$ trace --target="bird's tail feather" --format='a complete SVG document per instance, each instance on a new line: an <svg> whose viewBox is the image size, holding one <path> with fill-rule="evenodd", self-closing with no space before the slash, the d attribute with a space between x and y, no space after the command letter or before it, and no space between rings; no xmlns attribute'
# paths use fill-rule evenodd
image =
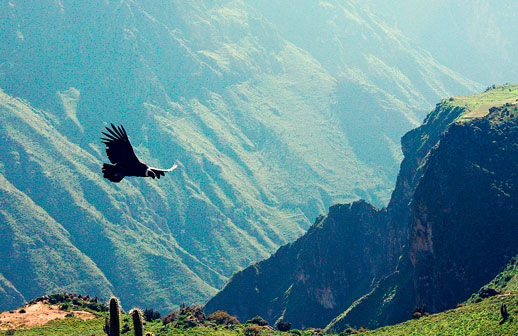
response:
<svg viewBox="0 0 518 336"><path fill-rule="evenodd" d="M114 182L120 182L124 177L124 175L120 173L120 172L119 168L115 165L107 164L103 164L102 170L104 178L106 178L111 181Z"/></svg>

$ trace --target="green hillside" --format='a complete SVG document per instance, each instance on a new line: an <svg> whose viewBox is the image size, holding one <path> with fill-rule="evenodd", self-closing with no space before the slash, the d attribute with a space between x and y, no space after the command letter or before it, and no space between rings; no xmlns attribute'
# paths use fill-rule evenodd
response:
<svg viewBox="0 0 518 336"><path fill-rule="evenodd" d="M510 99L515 99L514 86L494 87L479 96L444 99L427 118L424 125L405 136L403 142L407 148L403 171L426 152L422 166L409 176L400 175L399 182L417 177L418 181L410 206L410 241L400 260L397 272L381 280L372 291L355 302L327 327L337 333L352 327L360 329L362 325L372 327L395 319L406 320L412 318L412 308L418 306L422 309L421 317L390 326L363 332L367 335L512 335L518 331L515 320L518 313L518 257L508 258L515 252L516 222L516 143L518 108ZM376 242L398 230L385 223L400 195L395 192L388 209L379 210L364 201L332 207L327 217L322 216L308 232L296 242L280 249L273 257L244 270L233 278L237 284L243 276L261 280L261 274L270 274L266 281L249 282L249 288L243 287L234 300L250 310L255 309L261 314L269 314L263 308L264 303L252 301L254 293L261 294L267 281L296 281L282 294L282 300L304 302L308 308L313 302L299 294L310 291L317 293L321 306L332 305L342 298L335 287L346 288L348 279L344 275L351 268L351 256L339 251L332 239L351 250L352 254L384 255L390 248L375 245L360 234L377 237ZM38 263L44 270L47 264L64 264L64 270L75 266L67 263L67 256L82 260L81 268L99 284L106 283L107 288L89 288L86 281L82 290L97 292L113 290L110 270L120 277L126 275L133 288L141 285L137 279L149 282L153 281L149 268L133 264L131 269L101 269L101 257L88 259L87 255L93 254L84 244L78 248L70 244L72 227L63 226L48 219L45 228L24 223L28 219L50 215L35 205L27 205L32 201L4 179L1 189L7 203L2 205L2 215L17 213L19 217L3 233L3 238L16 248L13 253L1 257L23 265L23 257L39 258ZM312 329L283 333L267 328L257 329L249 324L223 327L212 321L198 320L197 326L187 327L192 319L179 313L179 319L165 325L160 321L146 323L145 329L158 335L273 335L318 335L322 330ZM75 162L89 169L88 154L59 136L51 136L53 128L41 117L44 112L32 109L20 100L4 97L11 114L3 119L3 129L14 132L25 127L33 127L39 145L49 141L57 147L68 145ZM21 335L102 335L106 313L97 311L98 305L72 301L60 310L87 310L98 318L83 322L73 317L56 320L42 326L15 330ZM471 112L465 105L482 106L490 99L502 105L490 108L486 116L465 121L462 114ZM60 282L68 273L38 272L42 283L49 284L44 290L51 291L64 286ZM108 251L110 244L123 244L120 227L109 223L104 230L114 229L109 241L100 241L94 248ZM306 320L304 304L287 305L282 317L291 317L292 325L305 325L305 321L296 320L298 314ZM119 258L151 251L147 240L141 240L135 249L127 248ZM0 276L1 289L16 301L18 291L6 277ZM166 263L184 263L179 247ZM334 272L326 267L327 260L342 265L345 271ZM47 240L60 240L59 249L41 251L48 245ZM40 164L45 158L35 150L30 157L33 164ZM151 308L163 304L162 297L157 294L149 300ZM439 309L447 304L451 309L429 316L425 312ZM0 320L0 334L8 334L9 324ZM36 212L26 218L16 206ZM178 272L175 283L191 281ZM359 279L374 278L373 274L358 273ZM178 293L183 296L193 290L187 286ZM501 312L503 304L510 316L504 318ZM314 269L326 271L322 280ZM447 131L438 137L439 127L446 127ZM56 166L50 159L42 168ZM132 260L127 257L121 264L131 264ZM19 272L30 272L31 264ZM431 230L417 230L426 224ZM359 271L377 266L357 267ZM331 273L347 280L333 279ZM433 238L422 238L433 231ZM293 267L296 278L289 278ZM11 156L16 156L16 148L12 148ZM313 286L323 285L327 291ZM454 205L446 208L441 202ZM156 290L163 290L156 281ZM8 176L10 172L4 169L2 173ZM455 218L451 224L445 218ZM28 158L17 158L21 163ZM18 145L25 145L29 138ZM83 190L76 186L75 192Z"/></svg>
<svg viewBox="0 0 518 336"><path fill-rule="evenodd" d="M141 208L139 213L121 218L117 215L124 203L137 201L146 202L131 185L123 186L124 194L120 194L120 189L99 179L100 161L59 133L45 117L44 112L33 109L20 100L11 98L0 91L0 127L2 136L11 146L4 153L4 164L0 173L1 210L3 246L0 250L0 256L9 262L2 264L0 272L15 290L7 294L4 303L15 301L18 306L23 300L46 293L67 290L78 290L101 296L109 295L124 286L128 290L122 297L130 297L144 294L159 307L167 307L177 303L161 294L165 290L185 292L184 300L195 300L214 291L206 282L221 283L224 278L181 248L171 235L158 231L151 225L158 216L149 208ZM166 208L164 196L154 192L154 185L144 183L140 188ZM171 275L167 279L163 279L163 271ZM197 271L198 276L185 265Z"/></svg>
<svg viewBox="0 0 518 336"><path fill-rule="evenodd" d="M518 315L518 295L506 295L488 299L479 303L475 303L434 315L419 318L418 320L414 320L364 333L362 335L392 335L396 336L425 335L449 335L453 336L480 335L516 335L518 332L518 327L515 320ZM511 318L502 324L500 309L502 304L506 305Z"/></svg>
<svg viewBox="0 0 518 336"><path fill-rule="evenodd" d="M395 325L381 328L365 333L365 335L463 335L516 335L518 331L518 326L516 322L518 315L518 259L514 258L488 285L481 288L479 292L474 294L466 303L457 308L441 313L423 317ZM509 317L504 323L500 310L501 305L506 305ZM491 288L497 291L496 295L488 297L486 288Z"/></svg>
<svg viewBox="0 0 518 336"><path fill-rule="evenodd" d="M461 107L465 107L466 110L456 121L467 121L476 118L486 116L489 112L490 108L507 104L516 104L518 101L518 85L512 84L507 84L505 85L489 87L484 93L470 96L456 97L450 99L451 104Z"/></svg>

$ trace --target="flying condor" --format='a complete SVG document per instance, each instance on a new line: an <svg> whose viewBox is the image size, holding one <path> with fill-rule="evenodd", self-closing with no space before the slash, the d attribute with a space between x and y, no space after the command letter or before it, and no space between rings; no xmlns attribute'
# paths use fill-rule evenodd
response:
<svg viewBox="0 0 518 336"><path fill-rule="evenodd" d="M100 139L106 146L106 151L108 158L112 164L103 164L102 171L104 177L113 182L120 182L126 176L149 177L161 179L159 178L165 175L165 172L170 172L177 168L176 162L170 169L161 169L150 167L138 159L134 152L123 125L117 127L111 124L111 128L106 127L108 133L102 132L105 137Z"/></svg>

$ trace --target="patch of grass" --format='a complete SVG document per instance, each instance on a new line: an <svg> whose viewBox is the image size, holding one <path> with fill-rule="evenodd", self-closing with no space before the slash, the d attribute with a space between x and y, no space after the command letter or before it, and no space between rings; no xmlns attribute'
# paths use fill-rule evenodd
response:
<svg viewBox="0 0 518 336"><path fill-rule="evenodd" d="M510 294L505 294L489 298L481 302L467 305L440 313L394 325L381 328L367 332L362 335L389 335L393 336L402 335L408 336L415 335L448 335L453 336L457 335L461 336L472 335L514 335L518 334L518 322L517 318L518 310L518 295ZM502 323L502 317L500 311L501 304L506 304L510 315L510 319Z"/></svg>
<svg viewBox="0 0 518 336"><path fill-rule="evenodd" d="M210 323L204 326L199 326L191 328L177 328L170 324L165 326L159 321L150 323L148 321L144 326L144 333L150 332L157 336L204 336L208 335L215 336L242 336L247 328L253 327L261 330L258 335L263 336L269 335L274 336L289 336L294 334L291 331L283 332L266 328L262 328L255 325L247 324L236 326L230 326L227 328ZM62 320L55 320L50 322L43 326L24 330L16 330L15 335L26 336L46 335L51 336L106 336L103 330L104 324L104 318L99 318L87 321L83 321L75 318L69 318ZM306 336L315 335L312 329L305 331L300 331L296 335ZM129 316L124 314L120 317L122 322ZM131 329L127 335L133 335L133 328L130 323ZM5 331L0 331L0 336L7 335Z"/></svg>
<svg viewBox="0 0 518 336"><path fill-rule="evenodd" d="M472 295L467 301L467 303L476 303L481 301L488 296L488 293L496 293L506 295L513 294L518 294L518 256L514 256L504 270L497 275L490 283L481 288L479 292Z"/></svg>
<svg viewBox="0 0 518 336"><path fill-rule="evenodd" d="M93 336L104 336L106 335L103 330L104 322L104 318L100 318L84 321L77 318L70 317L62 320L54 320L42 326L23 330L21 329L15 331L14 335L35 336L48 335ZM0 336L8 335L7 331L3 330L0 330Z"/></svg>
<svg viewBox="0 0 518 336"><path fill-rule="evenodd" d="M488 114L491 107L503 105L507 103L515 103L518 98L518 85L514 84L504 84L506 85L496 86L494 85L490 87L483 93L468 96L458 97L453 97L448 100L452 105L466 107L466 112L458 117L457 121L468 121L474 118L482 117Z"/></svg>

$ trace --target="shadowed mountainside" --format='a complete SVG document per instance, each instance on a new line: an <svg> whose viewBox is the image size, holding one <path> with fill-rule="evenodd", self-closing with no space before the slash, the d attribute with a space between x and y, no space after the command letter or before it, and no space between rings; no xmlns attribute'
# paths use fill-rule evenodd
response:
<svg viewBox="0 0 518 336"><path fill-rule="evenodd" d="M479 96L456 99L447 104L477 105L492 98L499 98L483 117L471 118L468 110L442 135L439 143L430 151L424 169L423 175L416 190L410 207L409 226L409 242L396 272L380 282L373 291L353 304L350 309L330 324L329 330L338 330L347 325L365 325L371 328L403 321L409 318L414 308L426 306L431 313L444 311L469 298L472 293L496 276L518 249L515 240L517 224L516 209L518 205L516 172L518 167L516 148L518 124L517 85L498 87Z"/></svg>

